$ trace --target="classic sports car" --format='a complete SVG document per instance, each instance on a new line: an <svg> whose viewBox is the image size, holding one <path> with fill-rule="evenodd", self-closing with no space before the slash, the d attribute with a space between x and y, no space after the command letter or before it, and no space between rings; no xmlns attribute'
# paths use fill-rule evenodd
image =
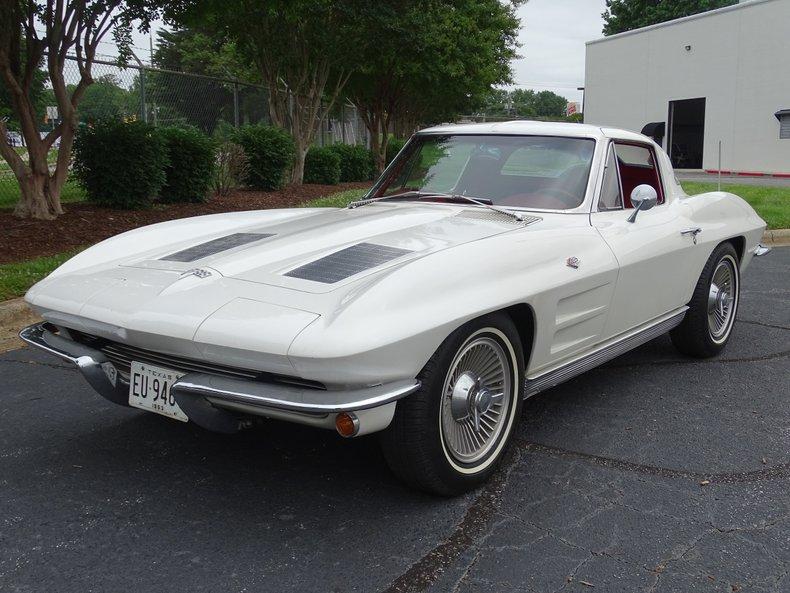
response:
<svg viewBox="0 0 790 593"><path fill-rule="evenodd" d="M91 385L107 399L217 431L235 432L260 416L337 430L345 438L380 431L384 453L395 473L414 486L441 494L455 494L476 486L490 475L514 434L523 401L668 331L680 352L697 357L712 357L726 347L739 304L740 272L765 249L758 243L766 224L740 197L719 191L690 197L683 192L662 149L643 135L587 125L511 122L434 127L415 134L363 199L343 209L289 209L219 214L161 223L124 233L80 253L31 289L25 299L46 321L22 330L21 338L77 365Z"/></svg>

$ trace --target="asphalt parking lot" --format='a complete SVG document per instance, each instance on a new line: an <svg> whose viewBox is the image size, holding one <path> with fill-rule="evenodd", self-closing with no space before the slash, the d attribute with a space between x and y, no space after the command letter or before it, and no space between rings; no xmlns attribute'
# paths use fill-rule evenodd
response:
<svg viewBox="0 0 790 593"><path fill-rule="evenodd" d="M222 436L139 411L116 407L94 394L75 370L26 348L0 355L0 588L1 592L227 591L328 592L365 591L497 592L514 591L788 592L790 581L790 248L779 248L755 262L744 277L741 308L732 341L720 359L700 362L678 356L666 336L527 402L515 447L497 477L481 490L451 501L406 490L389 474L372 436L346 441L331 433L272 422L235 436Z"/></svg>

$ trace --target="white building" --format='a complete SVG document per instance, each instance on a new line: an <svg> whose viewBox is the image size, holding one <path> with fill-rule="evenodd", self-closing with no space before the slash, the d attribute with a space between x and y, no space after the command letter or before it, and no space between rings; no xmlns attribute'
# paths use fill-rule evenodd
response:
<svg viewBox="0 0 790 593"><path fill-rule="evenodd" d="M588 42L586 50L585 122L625 128L659 137L677 168L719 170L719 142L721 146L721 171L737 173L762 173L790 176L790 0L750 0L732 6Z"/></svg>

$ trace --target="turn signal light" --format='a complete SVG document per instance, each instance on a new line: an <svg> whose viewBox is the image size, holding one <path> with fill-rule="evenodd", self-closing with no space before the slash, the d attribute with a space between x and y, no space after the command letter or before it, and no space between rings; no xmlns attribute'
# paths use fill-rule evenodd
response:
<svg viewBox="0 0 790 593"><path fill-rule="evenodd" d="M355 414L348 412L344 412L337 415L335 421L337 432L346 439L354 436L359 432L359 419Z"/></svg>

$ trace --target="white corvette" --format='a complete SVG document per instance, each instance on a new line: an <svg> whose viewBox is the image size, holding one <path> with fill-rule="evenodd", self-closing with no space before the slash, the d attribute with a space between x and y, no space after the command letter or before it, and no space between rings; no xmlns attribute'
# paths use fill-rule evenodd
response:
<svg viewBox="0 0 790 593"><path fill-rule="evenodd" d="M156 224L108 239L74 257L30 290L25 299L46 321L22 330L21 338L77 365L91 385L107 400L230 433L260 416L333 429L348 437L381 431L383 450L394 471L410 484L438 493L455 494L476 486L492 472L514 432L523 399L592 368L667 331L680 352L697 357L715 356L727 343L737 314L741 272L763 248L759 243L766 223L739 197L721 191L688 197L678 184L666 154L647 137L624 131L583 125L513 122L433 127L414 136L363 200L343 209L285 209L211 215Z"/></svg>

